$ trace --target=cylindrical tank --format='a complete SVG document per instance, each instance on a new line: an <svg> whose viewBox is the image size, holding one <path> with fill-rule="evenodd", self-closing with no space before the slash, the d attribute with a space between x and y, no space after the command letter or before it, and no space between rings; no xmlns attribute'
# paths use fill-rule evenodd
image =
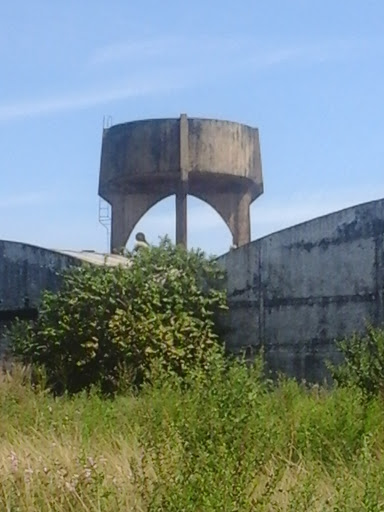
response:
<svg viewBox="0 0 384 512"><path fill-rule="evenodd" d="M99 194L112 205L112 232L111 247L115 249L125 244L132 230L143 214L156 202L172 194L176 194L178 243L186 243L186 195L191 194L204 200L216 209L230 228L237 246L250 240L249 204L263 192L263 186L258 129L234 122L192 118L182 115L179 119L164 119L137 121L116 125L104 130L103 136L99 188Z"/></svg>

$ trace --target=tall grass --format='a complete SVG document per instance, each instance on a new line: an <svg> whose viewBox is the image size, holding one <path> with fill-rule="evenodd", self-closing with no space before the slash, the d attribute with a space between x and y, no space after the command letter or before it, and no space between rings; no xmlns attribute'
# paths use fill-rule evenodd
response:
<svg viewBox="0 0 384 512"><path fill-rule="evenodd" d="M206 378L196 373L184 386L175 377L159 375L155 385L145 387L139 394L127 393L112 400L103 399L97 392L57 398L31 385L28 371L20 368L0 377L0 511L24 512L65 511L274 511L384 511L384 407L380 399L366 400L355 388L327 390L317 386L309 389L290 380L282 380L274 387L264 381L259 367L248 369L234 362L226 371L220 363Z"/></svg>

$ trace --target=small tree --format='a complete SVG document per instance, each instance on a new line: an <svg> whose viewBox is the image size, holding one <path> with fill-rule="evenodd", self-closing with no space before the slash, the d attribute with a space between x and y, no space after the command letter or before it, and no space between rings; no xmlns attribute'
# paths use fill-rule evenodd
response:
<svg viewBox="0 0 384 512"><path fill-rule="evenodd" d="M373 395L384 391L384 329L375 329L369 326L364 334L355 334L348 339L342 340L338 345L344 357L343 362L339 365L328 364L328 367L335 382L341 386L350 385L358 386L366 395Z"/></svg>
<svg viewBox="0 0 384 512"><path fill-rule="evenodd" d="M142 251L133 258L131 267L99 267L87 265L72 268L64 274L61 290L57 293L44 292L38 318L34 325L20 324L10 331L11 347L15 355L25 362L44 367L48 383L56 392L76 392L94 385L100 386L105 393L117 390L122 372L128 373L132 383L139 385L154 362L180 375L184 375L193 367L206 365L212 351L218 350L218 336L215 327L215 316L219 309L226 309L226 296L224 288L224 272L212 258L207 258L202 251L187 251L170 243L169 239L163 239L159 246Z"/></svg>

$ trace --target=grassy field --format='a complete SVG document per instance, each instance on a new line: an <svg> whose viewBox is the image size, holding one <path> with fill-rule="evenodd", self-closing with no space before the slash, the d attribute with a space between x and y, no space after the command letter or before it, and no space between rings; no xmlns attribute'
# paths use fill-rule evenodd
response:
<svg viewBox="0 0 384 512"><path fill-rule="evenodd" d="M379 399L365 401L356 389L326 390L318 387L306 389L292 381L283 381L273 387L264 382L257 367L251 372L235 364L225 375L219 368L207 379L195 375L185 389L173 378L159 378L156 386L144 388L139 394L127 393L110 401L95 393L55 398L45 391L31 388L26 370L17 369L12 376L0 376L0 510L16 512L73 511L293 511L384 511L384 406Z"/></svg>

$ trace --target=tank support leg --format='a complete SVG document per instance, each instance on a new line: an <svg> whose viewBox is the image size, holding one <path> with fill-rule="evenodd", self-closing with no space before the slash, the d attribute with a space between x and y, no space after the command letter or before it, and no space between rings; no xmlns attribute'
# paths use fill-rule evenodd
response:
<svg viewBox="0 0 384 512"><path fill-rule="evenodd" d="M187 188L185 184L182 182L176 194L176 244L179 244L187 248Z"/></svg>

